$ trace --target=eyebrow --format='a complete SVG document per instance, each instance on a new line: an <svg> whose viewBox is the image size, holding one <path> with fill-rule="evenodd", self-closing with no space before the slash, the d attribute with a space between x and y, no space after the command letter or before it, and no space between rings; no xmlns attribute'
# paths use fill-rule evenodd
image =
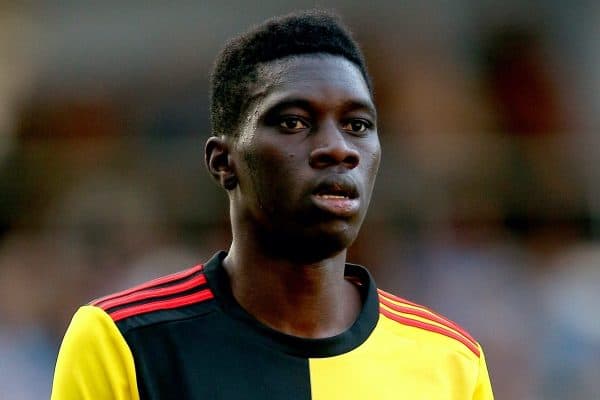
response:
<svg viewBox="0 0 600 400"><path fill-rule="evenodd" d="M295 97L280 100L271 106L266 107L264 114L271 114L287 108L291 108L296 107L311 111L315 108L310 101L305 98ZM351 99L342 103L341 107L345 112L349 112L359 110L363 110L369 113L375 119L377 119L377 113L374 105L370 102L355 99Z"/></svg>
<svg viewBox="0 0 600 400"><path fill-rule="evenodd" d="M377 112L375 106L370 102L366 102L362 100L349 100L343 103L342 108L347 111L364 110L371 114L373 118L377 119Z"/></svg>

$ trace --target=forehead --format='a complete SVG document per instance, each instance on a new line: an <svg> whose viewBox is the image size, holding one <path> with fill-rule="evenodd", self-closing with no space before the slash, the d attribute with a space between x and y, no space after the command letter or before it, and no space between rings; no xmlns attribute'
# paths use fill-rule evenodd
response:
<svg viewBox="0 0 600 400"><path fill-rule="evenodd" d="M374 109L372 98L366 82L358 67L343 57L323 54L312 54L306 55L289 57L262 64L257 69L257 78L255 82L250 88L250 98L259 103L273 103L288 97L303 98L309 101L346 101L350 100L366 104Z"/></svg>

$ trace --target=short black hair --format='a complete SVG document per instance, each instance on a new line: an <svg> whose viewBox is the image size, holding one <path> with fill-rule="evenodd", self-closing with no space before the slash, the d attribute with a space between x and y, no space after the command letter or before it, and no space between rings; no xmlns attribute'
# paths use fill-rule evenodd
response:
<svg viewBox="0 0 600 400"><path fill-rule="evenodd" d="M335 14L321 10L309 10L270 19L244 34L229 41L216 59L211 79L211 90L210 94L211 108L210 115L213 135L230 135L237 136L240 119L244 112L250 83L257 79L257 68L259 64L291 56L315 53L321 53L342 56L357 66L372 94L372 86L361 50L349 31Z"/></svg>

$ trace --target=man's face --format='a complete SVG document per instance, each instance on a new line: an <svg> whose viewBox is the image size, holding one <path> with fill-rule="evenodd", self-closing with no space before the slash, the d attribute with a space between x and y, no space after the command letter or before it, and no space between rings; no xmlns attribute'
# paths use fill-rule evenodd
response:
<svg viewBox="0 0 600 400"><path fill-rule="evenodd" d="M293 251L318 253L317 257L331 256L347 248L356 237L367 210L380 160L380 146L377 132L375 107L364 79L356 66L344 58L330 55L308 55L287 58L268 63L259 68L257 82L250 87L251 100L245 118L241 121L239 136L234 140L231 155L236 166L238 185L231 196L233 212L267 240L267 246L272 245L288 254Z"/></svg>

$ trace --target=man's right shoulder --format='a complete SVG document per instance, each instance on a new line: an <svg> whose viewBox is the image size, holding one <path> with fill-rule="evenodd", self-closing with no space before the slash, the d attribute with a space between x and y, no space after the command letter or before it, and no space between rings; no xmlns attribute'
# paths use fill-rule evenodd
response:
<svg viewBox="0 0 600 400"><path fill-rule="evenodd" d="M214 296L208 284L203 265L199 264L191 268L172 274L157 278L130 288L91 301L88 305L99 308L105 312L114 322L122 332L144 326L187 318L210 311L212 307Z"/></svg>

